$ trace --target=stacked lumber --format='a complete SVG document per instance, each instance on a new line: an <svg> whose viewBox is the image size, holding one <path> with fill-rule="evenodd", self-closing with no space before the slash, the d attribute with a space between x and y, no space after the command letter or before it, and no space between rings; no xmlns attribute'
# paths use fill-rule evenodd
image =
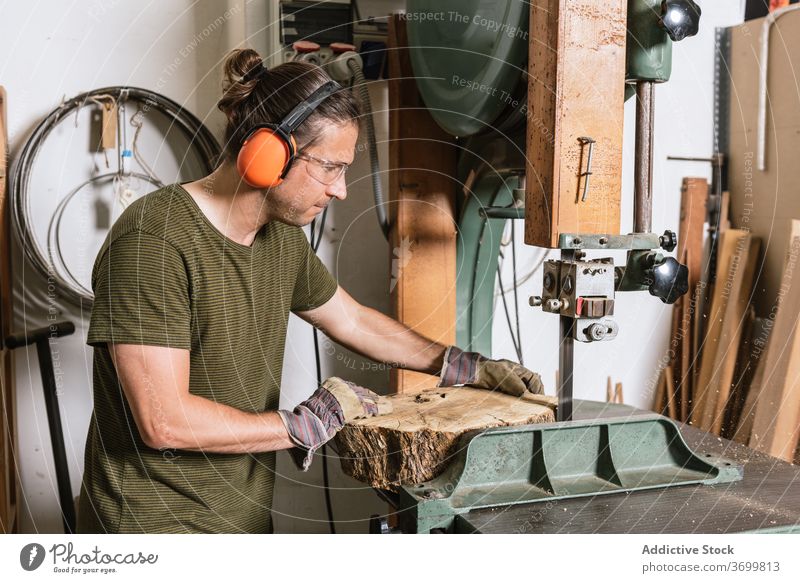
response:
<svg viewBox="0 0 800 583"><path fill-rule="evenodd" d="M750 390L751 415L743 419L737 429L740 439L747 437L750 447L790 462L794 462L800 439L800 328L798 322L800 311L800 274L795 274L800 256L800 220L793 220L789 246L777 301L777 307L766 353L761 362Z"/></svg>
<svg viewBox="0 0 800 583"><path fill-rule="evenodd" d="M761 241L747 230L730 228L727 213L728 196L723 196L716 242L712 250L708 246L699 266L692 256L701 247L707 184L704 179L686 178L683 183L678 258L689 267L690 292L675 304L670 354L673 359L660 371L654 406L656 411L709 432L739 441L756 449L791 462L800 457L800 332L797 325L800 312L800 276L794 275L800 253L800 221L795 221L778 299L770 315L758 319L753 304L754 288L761 271ZM714 273L700 273L708 264L716 266Z"/></svg>
<svg viewBox="0 0 800 583"><path fill-rule="evenodd" d="M721 233L717 264L717 277L712 295L699 375L690 419L698 428L720 435L722 431L722 426L734 382L734 371L740 347L745 319L752 296L753 284L761 243L747 231L736 229L729 229Z"/></svg>
<svg viewBox="0 0 800 583"><path fill-rule="evenodd" d="M796 274L800 257L800 220L794 220L785 257L783 274L777 299L769 315L757 318L753 305L754 287L761 270L761 241L746 230L721 227L716 248L716 275L703 281L709 281L707 298L702 309L703 333L699 340L691 335L701 327L684 318L686 304L677 303L673 320L673 360L662 370L657 388L654 409L679 420L689 422L703 430L732 439L791 463L800 462L800 305L800 275ZM685 263L691 252L696 246L687 242L680 256ZM689 231L682 219L681 239L687 240ZM691 184L684 181L684 195L691 190ZM690 348L687 361L686 346ZM695 315L701 310L692 310Z"/></svg>
<svg viewBox="0 0 800 583"><path fill-rule="evenodd" d="M693 380L695 376L696 332L701 315L700 302L704 292L702 269L704 264L703 250L703 236L709 187L706 179L687 177L682 182L679 232L676 258L688 268L689 290L674 305L670 346L671 361L659 371L654 410L682 421L688 420L691 402Z"/></svg>

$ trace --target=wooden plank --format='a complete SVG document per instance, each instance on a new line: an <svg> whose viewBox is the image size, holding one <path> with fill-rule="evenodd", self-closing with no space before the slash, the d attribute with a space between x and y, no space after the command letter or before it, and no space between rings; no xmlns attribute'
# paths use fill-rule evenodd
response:
<svg viewBox="0 0 800 583"><path fill-rule="evenodd" d="M7 186L8 154L7 136L6 93L4 88L0 85L0 336L0 417L0 532L8 533L16 531L19 494L16 465L16 441L17 429L15 417L15 377L12 351L5 348L3 339L11 333L13 311L11 248L11 226Z"/></svg>
<svg viewBox="0 0 800 583"><path fill-rule="evenodd" d="M702 247L709 187L707 179L695 177L685 177L682 182L681 193L680 220L678 235L678 246L676 252L677 257L686 257L688 252L689 260L686 264L689 270L690 294L695 285L700 281L702 273L702 257L699 251Z"/></svg>
<svg viewBox="0 0 800 583"><path fill-rule="evenodd" d="M764 19L751 20L730 29L730 59L725 70L730 76L729 138L727 147L731 201L731 219L734 226L748 229L765 244L764 262L757 288L759 292L755 297L756 313L763 318L772 312L780 286L785 262L785 251L790 245L792 219L800 218L800 173L795 170L793 162L800 147L800 102L797 77L797 57L800 52L800 35L794 33L800 29L800 10L784 14L772 25L768 63L762 63L761 42ZM765 171L758 170L756 161L759 94L759 72L762 65L767 65L768 91Z"/></svg>
<svg viewBox="0 0 800 583"><path fill-rule="evenodd" d="M666 386L664 370L662 369L659 373L654 400L652 408L656 413L665 414L666 408Z"/></svg>
<svg viewBox="0 0 800 583"><path fill-rule="evenodd" d="M755 309L751 302L745 316L741 343L735 369L732 389L722 428L720 435L728 439L732 439L739 424L748 393L761 352L758 346L763 340L764 330L762 326L763 320L755 317Z"/></svg>
<svg viewBox="0 0 800 583"><path fill-rule="evenodd" d="M676 361L673 367L673 374L678 384L679 419L686 422L689 418L690 400L696 362L693 347L693 340L697 310L698 287L702 278L702 252L709 188L707 178L685 177L682 182L680 216L677 256L682 264L688 266L688 293L680 299L676 308L679 314L678 328L673 328L673 334L680 339L676 348Z"/></svg>
<svg viewBox="0 0 800 583"><path fill-rule="evenodd" d="M741 230L728 230L720 234L720 241L718 246L717 269L717 280L713 290L707 322L698 379L690 417L693 424L703 429L703 417L709 394L710 385L714 371L717 350L722 329L722 322L727 306L729 295L726 286L726 279L732 272L732 266L737 255L749 249L749 242L745 245L741 241L749 237L749 233Z"/></svg>
<svg viewBox="0 0 800 583"><path fill-rule="evenodd" d="M627 1L618 0L598 3L593 0L532 0L531 5L528 75L527 154L530 164L526 167L525 242L530 245L555 248L561 233L620 233L620 211L626 26ZM581 201L584 182L580 175L585 169L589 148L581 145L580 136L595 139L591 170L590 189L585 201Z"/></svg>
<svg viewBox="0 0 800 583"><path fill-rule="evenodd" d="M800 327L798 323L800 316L800 276L795 272L800 258L800 220L793 220L789 251L780 290L781 294L767 355L762 387L757 399L756 411L749 443L750 447L790 462L794 461L794 453L800 439Z"/></svg>
<svg viewBox="0 0 800 583"><path fill-rule="evenodd" d="M389 100L390 214L393 223L390 236L391 263L393 267L391 296L394 317L416 331L443 344L455 343L456 299L456 256L455 201L456 150L453 137L447 134L438 126L425 108L415 83L409 56L405 22L398 14L389 19ZM421 373L394 369L391 374L391 386L397 393L418 391L435 384L435 378Z"/></svg>
<svg viewBox="0 0 800 583"><path fill-rule="evenodd" d="M752 431L753 423L755 417L756 407L763 381L764 373L766 366L766 358L762 357L756 365L756 369L743 406L735 432L732 439L744 445L748 445Z"/></svg>
<svg viewBox="0 0 800 583"><path fill-rule="evenodd" d="M725 411L733 382L734 371L741 341L743 323L752 295L752 289L760 248L760 240L748 236L739 240L746 245L737 251L727 281L722 284L723 294L730 280L728 300L723 318L722 326L715 357L713 371L702 420L700 427L717 435L721 434Z"/></svg>
<svg viewBox="0 0 800 583"><path fill-rule="evenodd" d="M729 213L730 201L730 193L724 190L721 195L719 220L717 226L717 242L712 249L712 237L707 237L703 247L702 276L695 298L695 324L693 332L693 351L695 364L691 387L690 400L694 400L700 376L703 351L707 333L707 327L710 320L711 301L714 294L714 278L719 269L716 261L712 261L713 253L719 256L720 241L723 233L730 229ZM712 268L716 268L716 273L711 273ZM693 403L690 409L695 409Z"/></svg>
<svg viewBox="0 0 800 583"><path fill-rule="evenodd" d="M376 488L394 489L401 484L414 484L432 479L448 466L464 432L494 427L555 421L556 398L530 394L517 398L499 392L479 389L447 387L427 390L414 394L394 395L389 397L394 409L388 414L356 421L344 427L336 436L337 449L345 473Z"/></svg>
<svg viewBox="0 0 800 583"><path fill-rule="evenodd" d="M667 397L667 409L669 417L677 420L677 410L674 386L674 379L671 367L668 366L664 368L664 378L665 390Z"/></svg>
<svg viewBox="0 0 800 583"><path fill-rule="evenodd" d="M678 299L673 307L672 322L672 337L671 346L673 361L666 366L672 370L673 378L677 378L678 383L671 392L672 399L676 401L676 419L685 420L688 414L689 400L689 373L691 354L691 328L692 314L688 309L691 304L691 297L687 294ZM686 250L680 262L686 266L686 258L690 251Z"/></svg>

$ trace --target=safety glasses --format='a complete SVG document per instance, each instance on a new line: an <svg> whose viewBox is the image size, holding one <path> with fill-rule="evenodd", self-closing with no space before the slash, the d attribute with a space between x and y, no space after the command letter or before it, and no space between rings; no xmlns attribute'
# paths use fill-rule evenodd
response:
<svg viewBox="0 0 800 583"><path fill-rule="evenodd" d="M330 161L322 159L301 151L294 157L310 162L306 166L307 171L311 177L323 184L330 185L339 179L349 168L350 164L340 163Z"/></svg>

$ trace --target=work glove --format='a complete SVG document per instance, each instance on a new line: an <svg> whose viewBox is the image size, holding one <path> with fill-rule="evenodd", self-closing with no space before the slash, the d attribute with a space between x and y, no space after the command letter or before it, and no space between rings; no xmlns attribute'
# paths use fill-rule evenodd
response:
<svg viewBox="0 0 800 583"><path fill-rule="evenodd" d="M340 429L347 423L354 420L391 412L392 406L388 400L367 389L336 377L329 377L309 398L298 405L292 412L285 410L277 410L291 440L297 446L289 452L300 470L307 471L312 461L314 453L323 445L333 438Z"/></svg>
<svg viewBox="0 0 800 583"><path fill-rule="evenodd" d="M438 387L464 385L492 390L496 389L513 396L519 397L528 392L535 394L543 394L543 384L539 374L531 371L519 364L508 360L491 360L475 352L465 352L454 346L449 346L445 352L443 366Z"/></svg>

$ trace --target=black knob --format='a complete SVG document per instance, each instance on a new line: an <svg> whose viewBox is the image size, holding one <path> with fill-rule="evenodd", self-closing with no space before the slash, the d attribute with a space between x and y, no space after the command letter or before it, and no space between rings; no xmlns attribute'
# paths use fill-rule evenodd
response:
<svg viewBox="0 0 800 583"><path fill-rule="evenodd" d="M668 252L672 252L676 248L677 244L677 236L674 232L669 230L665 230L664 234L659 237L659 241L661 248Z"/></svg>
<svg viewBox="0 0 800 583"><path fill-rule="evenodd" d="M672 40L678 42L686 37L696 35L698 31L701 12L700 7L692 0L663 0L661 7L661 16L659 23L666 31L668 35Z"/></svg>
<svg viewBox="0 0 800 583"><path fill-rule="evenodd" d="M651 269L648 274L649 291L651 295L658 297L665 303L670 304L674 303L678 298L687 293L688 289L688 268L684 265L680 264L675 258L670 257Z"/></svg>

